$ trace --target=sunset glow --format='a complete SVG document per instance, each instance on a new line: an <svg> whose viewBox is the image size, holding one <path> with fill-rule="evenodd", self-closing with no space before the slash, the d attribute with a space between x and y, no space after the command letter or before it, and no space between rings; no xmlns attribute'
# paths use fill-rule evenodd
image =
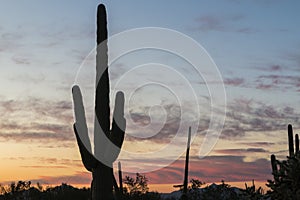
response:
<svg viewBox="0 0 300 200"><path fill-rule="evenodd" d="M160 27L174 30L186 35L202 46L217 66L224 83L226 95L226 117L224 126L215 146L204 159L198 156L209 126L211 110L211 92L206 88L208 84L222 84L217 82L205 82L205 78L196 75L188 61L169 52L146 49L128 53L113 63L110 69L111 86L117 86L120 81L124 93L131 98L126 99L125 112L127 123L126 134L122 151L118 159L122 164L123 175L145 174L148 179L151 191L168 192L175 190L173 184L182 184L183 178L187 128L193 125L193 135L190 153L189 177L198 179L206 183L219 183L223 180L230 185L244 188L244 182L250 185L253 179L257 185L267 189L264 185L272 177L270 155L276 154L277 159L285 159L288 154L287 135L287 125L292 123L296 133L300 128L300 53L299 1L252 1L226 0L175 2L170 0L162 1L113 1L103 0L107 8L109 36L131 29L147 27ZM74 121L71 88L74 83L80 83L87 101L93 102L94 67L93 55L88 56L95 47L95 13L99 1L42 1L38 0L16 1L3 0L0 9L0 153L0 183L5 184L20 180L31 180L34 184L38 182L44 185L55 185L66 183L76 186L90 187L91 175L83 166L73 130ZM86 103L86 110L90 132L92 133L94 106ZM143 71L137 71L135 77L130 77L130 71L147 64ZM195 90L193 94L183 84L185 80ZM157 63L170 67L163 70L150 71L161 67ZM154 78L163 80L165 84L153 84ZM148 83L137 88L135 84L144 80ZM169 145L178 134L179 142ZM191 100L195 95L198 99L197 105ZM114 102L111 97L111 112L113 112ZM215 105L215 109L221 113L220 105ZM177 74L170 73L167 69L173 69ZM183 77L184 81L180 82L178 77ZM113 169L117 172L116 162Z"/></svg>

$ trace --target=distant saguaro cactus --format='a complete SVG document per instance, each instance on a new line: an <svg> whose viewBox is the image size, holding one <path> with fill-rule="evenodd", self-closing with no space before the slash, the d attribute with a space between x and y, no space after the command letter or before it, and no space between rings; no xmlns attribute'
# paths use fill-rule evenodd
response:
<svg viewBox="0 0 300 200"><path fill-rule="evenodd" d="M276 159L276 156L272 154L271 156L271 160L272 172L274 180L268 180L267 186L273 189L269 193L272 199L300 199L300 165L299 142L299 137L296 133L295 140L295 145L294 147L293 134L293 130L292 125L288 125L288 138L289 156L287 156L287 160L280 161Z"/></svg>
<svg viewBox="0 0 300 200"><path fill-rule="evenodd" d="M295 142L294 144L293 129L291 124L289 124L288 127L288 138L289 156L291 158L293 158L299 154L299 137L297 133L295 136ZM277 159L276 161L276 157L273 153L271 156L271 161L272 171L275 179L275 176L279 173L278 168L278 164L282 170L283 167L281 163L280 165L281 161L280 163ZM294 146L295 144L295 148ZM276 178L278 178L277 176Z"/></svg>
<svg viewBox="0 0 300 200"><path fill-rule="evenodd" d="M183 188L183 193L181 197L181 200L185 200L189 198L187 198L188 188L188 178L189 162L189 153L190 149L191 133L191 127L189 127L188 137L187 146L186 154L185 167L184 177Z"/></svg>
<svg viewBox="0 0 300 200"><path fill-rule="evenodd" d="M124 95L122 92L118 92L116 96L115 105L113 116L112 129L110 130L109 84L107 45L107 26L105 5L99 4L97 12L97 44L96 67L96 86L95 101L94 152L94 156L92 153L90 140L89 140L84 108L81 92L79 86L74 86L72 90L74 105L75 119L74 130L79 148L83 164L88 171L92 172L91 195L93 200L109 200L113 199L113 185L114 181L112 165L117 158L124 140L126 121L124 117Z"/></svg>

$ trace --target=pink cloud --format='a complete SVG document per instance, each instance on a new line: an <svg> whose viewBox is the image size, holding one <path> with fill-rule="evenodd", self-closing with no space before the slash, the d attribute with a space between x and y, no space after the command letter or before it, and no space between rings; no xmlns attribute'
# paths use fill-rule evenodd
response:
<svg viewBox="0 0 300 200"><path fill-rule="evenodd" d="M242 78L228 78L224 80L224 84L234 86L239 86L241 85L246 81Z"/></svg>
<svg viewBox="0 0 300 200"><path fill-rule="evenodd" d="M189 178L196 178L202 181L207 182L219 182L224 179L226 182L255 180L260 181L266 181L271 178L271 173L270 162L264 159L260 159L252 162L244 162L242 156L211 156L204 159L192 158L190 162ZM180 183L183 181L184 165L184 160L177 160L169 166L157 171L145 174L151 184L157 184L168 183L172 184L176 183Z"/></svg>

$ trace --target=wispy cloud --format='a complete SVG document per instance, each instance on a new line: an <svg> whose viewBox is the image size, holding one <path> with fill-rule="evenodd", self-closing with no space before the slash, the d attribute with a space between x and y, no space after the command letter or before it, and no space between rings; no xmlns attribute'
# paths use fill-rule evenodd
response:
<svg viewBox="0 0 300 200"><path fill-rule="evenodd" d="M203 16L196 19L196 22L200 23L198 29L205 31L213 30L222 31L225 29L225 28L222 22L224 22L224 21L217 17L210 15L206 15L208 16Z"/></svg>
<svg viewBox="0 0 300 200"><path fill-rule="evenodd" d="M30 60L31 58L19 55L14 55L12 58L12 60L16 63L14 64L21 65L29 65L31 64Z"/></svg>
<svg viewBox="0 0 300 200"><path fill-rule="evenodd" d="M35 141L49 144L49 142L55 143L60 142L69 142L74 140L74 135L72 129L72 122L73 118L72 113L72 107L71 102L63 101L56 101L34 98L30 98L22 100L4 100L0 101L0 108L2 115L0 125L0 140L5 141L12 140L17 142L30 141Z"/></svg>
<svg viewBox="0 0 300 200"><path fill-rule="evenodd" d="M220 16L217 14L214 15L210 14L208 15L204 15L195 19L195 21L197 24L195 28L192 29L194 30L207 31L215 31L228 32L247 33L245 34L254 33L258 31L254 29L249 27L238 27L241 26L236 24L245 18L245 16L241 14L231 15Z"/></svg>
<svg viewBox="0 0 300 200"><path fill-rule="evenodd" d="M239 155L243 154L244 153L268 153L269 151L263 148L248 148L246 149L223 149L215 150L215 152L224 154Z"/></svg>
<svg viewBox="0 0 300 200"><path fill-rule="evenodd" d="M0 124L0 141L7 141L24 142L33 141L41 144L45 145L49 148L54 148L58 146L63 147L74 147L75 139L72 127L73 122L74 124L72 105L71 101L47 100L40 98L24 98L26 99L14 100L0 100L0 111L2 114ZM154 120L150 121L149 111L150 107L143 107L138 110L132 110L130 116L126 116L128 124L126 138L127 141L140 141L147 140L148 142L161 143L169 142L178 132L181 123L188 123L182 120L181 108L177 105L173 104L165 104L164 107L166 118L164 121ZM148 125L150 123L153 128L142 128ZM139 127L146 131L140 131ZM153 134L154 130L158 131ZM129 123L131 119L133 123ZM184 120L190 120L188 118ZM153 135L149 137L148 135Z"/></svg>
<svg viewBox="0 0 300 200"><path fill-rule="evenodd" d="M279 130L285 130L288 123L297 124L300 122L299 115L294 109L288 106L281 106L277 107L261 102L251 99L239 98L241 99L236 99L228 105L227 117L224 128L221 135L222 138L227 139L234 137L243 137L246 133L251 131L256 132L269 132Z"/></svg>
<svg viewBox="0 0 300 200"><path fill-rule="evenodd" d="M245 143L241 143L241 145L246 145L255 147L259 147L272 146L276 144L273 142L243 142Z"/></svg>
<svg viewBox="0 0 300 200"><path fill-rule="evenodd" d="M255 33L258 31L252 28L239 28L241 29L237 29L236 32L240 33L249 34Z"/></svg>
<svg viewBox="0 0 300 200"><path fill-rule="evenodd" d="M243 76L239 77L226 76L224 79L224 84L230 86L237 86L252 89L263 90L267 90L271 91L274 90L286 92L284 91L289 91L300 92L300 79L297 74L299 69L293 65L289 65L289 66L277 64L271 64L273 65L258 66L250 68L256 72L248 72L252 76L248 77Z"/></svg>
<svg viewBox="0 0 300 200"><path fill-rule="evenodd" d="M24 83L25 82L35 84L39 84L46 80L46 78L45 74L41 73L36 76L35 76L28 74L21 74L17 75L15 73L13 76L9 77L9 81L16 82Z"/></svg>
<svg viewBox="0 0 300 200"><path fill-rule="evenodd" d="M153 128L151 129L146 129L151 132L152 132L152 133L147 132L135 133L135 135L143 136L141 138L135 137L129 136L131 135L126 136L126 139L131 140L144 140L156 142L167 142L172 139L172 137L178 133L179 127L182 119L181 116L181 109L178 105L172 104L168 104L163 106L164 109L166 113L166 117L165 121L151 121L149 114L149 107L145 107L138 109L141 111L136 113L133 109L129 116L134 123L134 124L129 125L130 130L137 132L139 126L145 126L149 125ZM148 137L146 136L150 134L154 136ZM154 135L153 131L157 131ZM144 137L146 139L141 139Z"/></svg>
<svg viewBox="0 0 300 200"><path fill-rule="evenodd" d="M226 78L225 80L224 78L224 83L225 85L236 86L240 86L244 84L245 83L245 79L243 78Z"/></svg>
<svg viewBox="0 0 300 200"><path fill-rule="evenodd" d="M193 156L190 161L190 165L189 176L192 178L196 178L202 181L207 182L220 182L221 180L230 181L249 181L253 179L259 181L266 181L271 175L270 161L263 159L258 159L254 161L249 162L245 162L243 156L210 156L200 160ZM149 179L151 183L161 183L161 180L164 180L164 183L180 183L183 181L184 167L184 160L178 160L169 166L158 171L156 171L146 174Z"/></svg>
<svg viewBox="0 0 300 200"><path fill-rule="evenodd" d="M0 53L2 51L10 52L19 48L23 45L22 44L16 41L22 40L24 36L23 35L16 32L4 32L6 33L2 33L0 37L1 38L0 43Z"/></svg>
<svg viewBox="0 0 300 200"><path fill-rule="evenodd" d="M34 132L36 133L28 132L24 132L22 133L0 133L0 137L2 141L6 141L11 140L18 142L31 141L48 143L49 142L54 142L63 141L65 142L74 138L70 138L69 136L57 133L45 132Z"/></svg>
<svg viewBox="0 0 300 200"><path fill-rule="evenodd" d="M300 121L299 114L294 108L287 105L283 105L277 106L256 100L247 98L236 98L228 103L226 120L221 135L220 134L221 139L230 140L234 138L242 138L251 132L258 132L264 134L269 132L280 131L280 130L285 131L288 123L299 124ZM163 125L155 135L150 137L147 137L148 132L141 133L135 132L134 135L141 135L145 136L145 139L141 138L132 137L130 131L125 140L132 141L141 141L145 140L157 143L169 143L176 134L178 134L180 123L184 123L188 124L192 121L186 122L177 111L177 115L171 114L171 110L170 108L166 122L162 122L159 124L152 123L155 128L160 127L162 123ZM141 126L146 126L151 123L149 115L145 112L133 112L132 115L126 118L132 117L133 121ZM200 135L205 135L208 128L210 120L205 118L198 121L199 124L197 132ZM236 85L242 85L244 81L237 79L227 80L227 84ZM131 125L128 130L133 131L138 131Z"/></svg>
<svg viewBox="0 0 300 200"><path fill-rule="evenodd" d="M276 64L272 65L263 67L257 67L256 69L269 72L280 72L282 71L284 67L280 65Z"/></svg>
<svg viewBox="0 0 300 200"><path fill-rule="evenodd" d="M259 75L255 81L256 87L258 89L279 89L284 91L289 90L300 91L300 77L295 75L261 75L260 77ZM277 67L275 67L275 70L277 70Z"/></svg>
<svg viewBox="0 0 300 200"><path fill-rule="evenodd" d="M33 166L37 166L47 168L47 167L52 165L63 166L67 168L74 167L83 167L82 165L82 161L78 159L63 158L45 157L41 157L33 156L35 157L29 156L31 157L5 157L1 159L5 160L20 161L24 163L27 161L31 162L34 161L35 165ZM25 165L23 166L29 167L32 165Z"/></svg>

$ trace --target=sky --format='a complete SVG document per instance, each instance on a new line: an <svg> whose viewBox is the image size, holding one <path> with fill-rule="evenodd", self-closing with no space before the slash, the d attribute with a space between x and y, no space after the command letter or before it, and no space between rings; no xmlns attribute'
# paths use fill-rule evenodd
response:
<svg viewBox="0 0 300 200"><path fill-rule="evenodd" d="M192 126L192 138L189 173L191 178L196 178L207 183L225 181L230 183L255 181L263 183L272 178L271 174L270 155L274 154L280 159L285 159L288 153L287 138L287 125L292 124L296 133L299 129L300 103L300 50L299 1L260 0L244 1L237 0L189 1L140 1L136 0L122 1L88 1L78 0L70 1L22 0L18 1L2 0L0 10L0 146L1 155L0 184L21 180L30 180L47 185L55 185L64 182L75 185L89 185L92 176L83 167L72 127L74 122L71 89L73 84L79 84L83 91L91 140L93 133L93 106L95 29L96 8L99 3L104 3L107 9L109 37L116 38L115 46L111 47L110 57L116 55L119 49L144 37L151 42L158 40L162 34L136 35L134 40L118 40L124 31L133 30L142 30L146 27L157 27L185 35L187 40L195 42L202 47L201 55L187 48L181 54L199 56L200 68L203 72L200 76L192 65L181 55L159 49L146 48L133 51L119 57L110 65L111 91L111 107L113 111L115 91L122 90L125 94L125 117L127 121L125 141L118 160L122 162L122 168L125 174L138 172L143 173L148 177L150 186L160 191L167 185L171 191L172 185L183 182L184 158L188 127ZM207 132L210 120L221 117L224 110L226 110L224 125L207 155L199 158L199 151L204 144L205 139L211 135L216 136L213 132ZM210 77L209 70L213 70L223 82L213 80L205 81L205 77ZM181 45L184 50L186 43L174 40L174 46ZM225 95L222 96L218 89L225 87ZM218 103L212 106L213 101Z"/></svg>

